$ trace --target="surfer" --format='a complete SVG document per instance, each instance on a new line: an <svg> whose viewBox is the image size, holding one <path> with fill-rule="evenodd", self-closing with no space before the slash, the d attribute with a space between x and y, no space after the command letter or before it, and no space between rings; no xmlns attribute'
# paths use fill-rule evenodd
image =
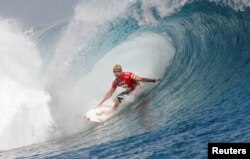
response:
<svg viewBox="0 0 250 159"><path fill-rule="evenodd" d="M111 110L111 111L116 109L122 101L124 98L124 97L128 95L135 90L135 89L140 83L138 82L152 82L154 83L159 81L162 79L153 79L140 77L136 75L131 72L122 72L122 68L121 65L118 64L113 67L113 72L116 79L113 81L111 89L108 91L102 100L98 105L98 106L102 106L103 103L112 96L115 91L117 87L122 87L126 89L126 90L119 94L114 98L114 104ZM107 112L105 113L110 113L108 112Z"/></svg>

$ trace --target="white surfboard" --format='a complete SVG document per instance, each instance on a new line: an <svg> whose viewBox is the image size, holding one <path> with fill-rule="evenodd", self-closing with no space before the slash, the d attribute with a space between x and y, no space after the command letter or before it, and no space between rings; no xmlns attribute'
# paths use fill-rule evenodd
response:
<svg viewBox="0 0 250 159"><path fill-rule="evenodd" d="M94 108L88 111L84 117L88 120L93 122L97 122L98 123L103 122L107 120L112 117L115 113L115 111L114 109L113 111L111 106L103 106L95 108ZM107 113L108 112L110 113Z"/></svg>

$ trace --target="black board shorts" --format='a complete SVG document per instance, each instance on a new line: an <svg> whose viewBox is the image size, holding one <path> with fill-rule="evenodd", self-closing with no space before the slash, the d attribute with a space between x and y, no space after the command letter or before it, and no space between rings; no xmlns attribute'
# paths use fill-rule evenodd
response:
<svg viewBox="0 0 250 159"><path fill-rule="evenodd" d="M129 91L126 91L122 92L119 94L118 93L117 97L120 104L125 97L126 96L130 94L130 92Z"/></svg>

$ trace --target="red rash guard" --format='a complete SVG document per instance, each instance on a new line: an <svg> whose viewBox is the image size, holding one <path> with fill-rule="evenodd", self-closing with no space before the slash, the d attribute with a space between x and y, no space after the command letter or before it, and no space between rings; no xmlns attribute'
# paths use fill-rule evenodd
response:
<svg viewBox="0 0 250 159"><path fill-rule="evenodd" d="M138 84L139 86L139 82L135 80L135 76L136 77L133 73L129 72L121 72L120 78L119 79L115 79L112 84L112 88L115 89L118 87L122 87L128 89L129 91L133 91L136 87Z"/></svg>

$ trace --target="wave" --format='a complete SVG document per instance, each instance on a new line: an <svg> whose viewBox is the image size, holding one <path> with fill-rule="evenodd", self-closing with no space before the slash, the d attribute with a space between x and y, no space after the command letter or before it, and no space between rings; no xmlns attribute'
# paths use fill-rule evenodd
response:
<svg viewBox="0 0 250 159"><path fill-rule="evenodd" d="M96 104L109 88L113 78L111 70L114 64L119 63L123 65L125 69L146 77L164 77L163 81L157 86L147 88L146 93L140 93L138 98L131 103L133 109L141 105L145 99L150 99L146 105L151 109L147 113L148 118L139 113L130 116L126 121L130 124L121 128L116 127L106 135L102 135L98 142L122 138L131 134L136 134L165 126L172 126L182 121L192 120L210 114L211 118L218 119L217 113L209 113L213 110L219 111L226 118L230 111L221 112L225 106L232 110L247 109L244 104L248 102L250 89L248 68L250 59L249 51L249 12L249 1L189 1L185 0L173 1L114 1L85 1L77 6L74 17L71 21L59 24L39 32L35 32L33 37L29 37L5 21L1 19L0 31L10 37L9 41L2 39L1 44L9 44L0 46L2 54L1 63L1 95L9 95L7 102L0 98L5 111L5 117L1 113L0 137L6 139L0 148L4 150L27 145L53 138L71 135L81 132L89 131L90 125L82 120L81 115ZM19 145L14 146L11 139L23 124L21 133L17 136L20 141ZM123 121L116 119L118 125L126 125ZM239 118L244 118L246 114L242 113ZM20 68L28 71L20 73ZM120 134L112 134L116 129ZM141 122L136 120L138 114ZM13 97L13 92L17 97L17 99ZM100 133L105 131L99 128ZM147 124L143 124L144 118ZM47 134L53 130L53 134ZM19 103L18 97L22 99ZM234 108L235 104L239 109Z"/></svg>

